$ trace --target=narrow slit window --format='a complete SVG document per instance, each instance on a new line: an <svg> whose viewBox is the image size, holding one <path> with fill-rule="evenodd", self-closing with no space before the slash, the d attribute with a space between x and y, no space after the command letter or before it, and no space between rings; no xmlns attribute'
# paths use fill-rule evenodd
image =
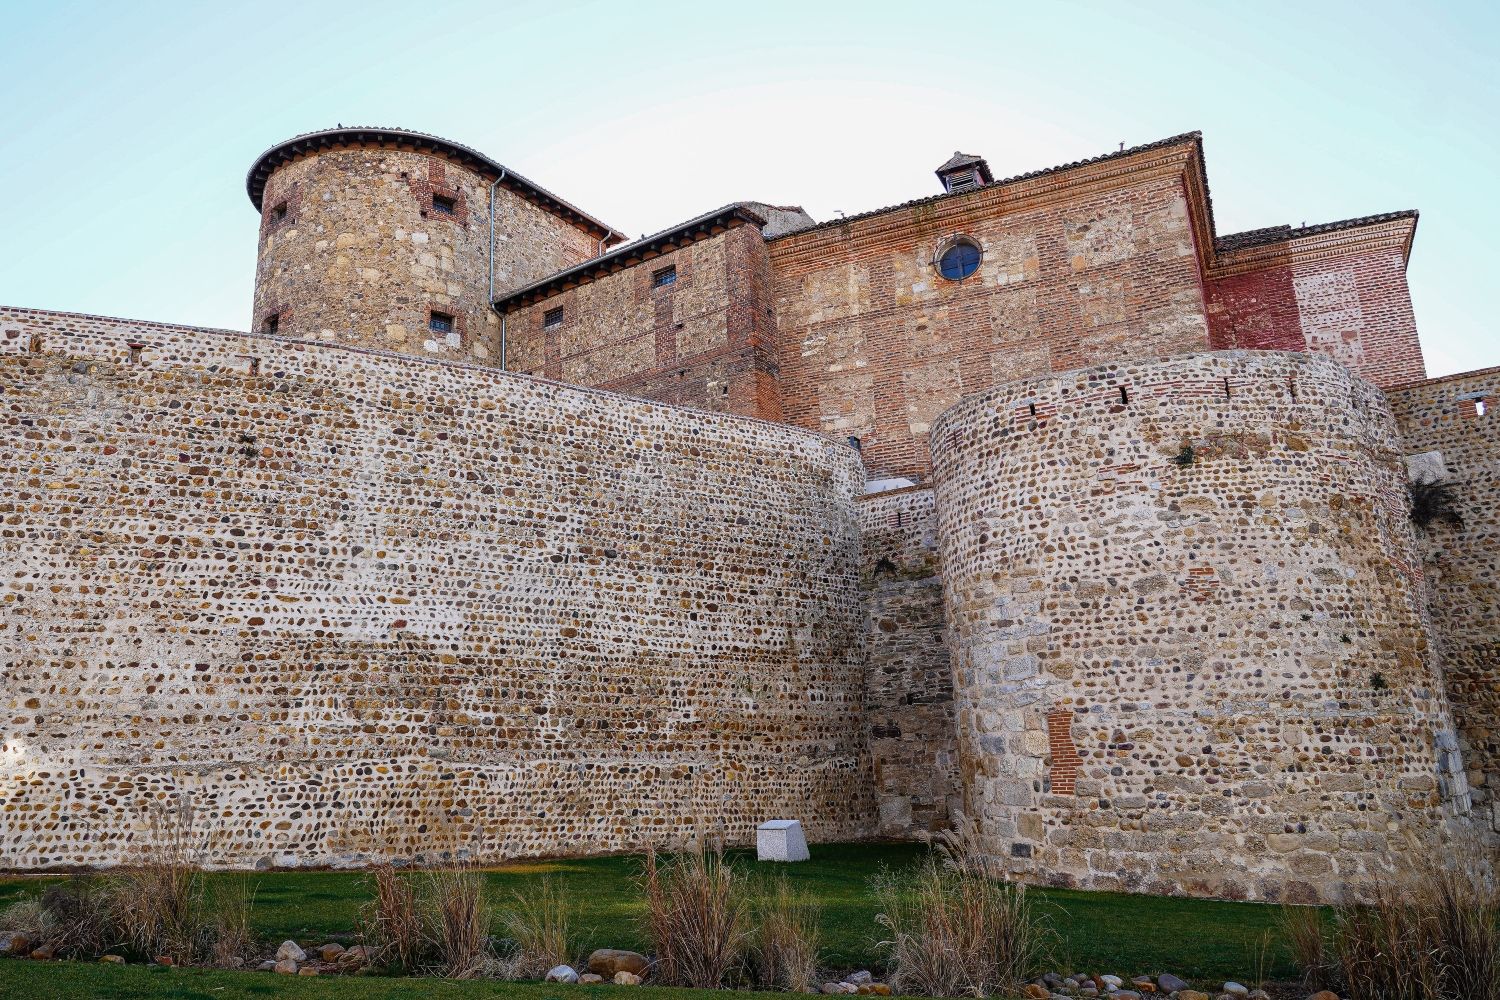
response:
<svg viewBox="0 0 1500 1000"><path fill-rule="evenodd" d="M554 328L559 326L563 323L564 315L563 307L558 307L545 311L543 319L543 329L549 329Z"/></svg>
<svg viewBox="0 0 1500 1000"><path fill-rule="evenodd" d="M1129 400L1127 388L1124 386L1119 386L1119 392L1120 402L1123 404L1128 404Z"/></svg>
<svg viewBox="0 0 1500 1000"><path fill-rule="evenodd" d="M453 315L435 311L431 311L429 321L429 327L432 331L440 333L452 333L455 328L455 319Z"/></svg>
<svg viewBox="0 0 1500 1000"><path fill-rule="evenodd" d="M677 280L677 274L674 265L656 271L653 275L653 286L659 288L675 284Z"/></svg>
<svg viewBox="0 0 1500 1000"><path fill-rule="evenodd" d="M454 215L456 210L456 199L445 195L437 194L433 194L432 199L432 208L435 213L446 215Z"/></svg>
<svg viewBox="0 0 1500 1000"><path fill-rule="evenodd" d="M267 334L274 334L278 333L279 327L279 314L271 314L264 318L262 325L263 332Z"/></svg>
<svg viewBox="0 0 1500 1000"><path fill-rule="evenodd" d="M278 224L286 221L288 214L288 204L284 201L275 206L272 210L272 221Z"/></svg>

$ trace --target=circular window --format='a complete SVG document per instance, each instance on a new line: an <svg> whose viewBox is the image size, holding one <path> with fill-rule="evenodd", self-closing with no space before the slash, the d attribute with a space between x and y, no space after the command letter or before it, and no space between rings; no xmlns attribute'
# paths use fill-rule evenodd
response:
<svg viewBox="0 0 1500 1000"><path fill-rule="evenodd" d="M960 237L952 240L946 248L942 250L937 262L938 271L946 279L956 281L961 280L973 274L978 268L982 258L982 251L978 245L967 238Z"/></svg>

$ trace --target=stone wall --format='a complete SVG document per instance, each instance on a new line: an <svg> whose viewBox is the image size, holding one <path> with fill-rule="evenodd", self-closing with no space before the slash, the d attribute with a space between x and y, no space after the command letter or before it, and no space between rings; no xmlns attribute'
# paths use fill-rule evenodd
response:
<svg viewBox="0 0 1500 1000"><path fill-rule="evenodd" d="M1013 383L965 401L941 416L934 430L935 481L967 806L991 850L1024 875L1087 888L1296 900L1325 898L1387 863L1401 864L1467 806L1462 772L1454 766L1452 716L1429 651L1419 555L1410 525L1398 435L1383 394L1325 357L1238 352L1112 365Z"/></svg>
<svg viewBox="0 0 1500 1000"><path fill-rule="evenodd" d="M951 666L946 644L940 555L937 545L937 521L931 488L909 488L865 496L858 503L861 534L861 574L868 615L865 715L879 815L878 833L888 836L905 836L948 828L953 807L960 799Z"/></svg>
<svg viewBox="0 0 1500 1000"><path fill-rule="evenodd" d="M464 365L258 336L14 309L0 310L0 470L9 484L0 543L0 710L0 868L34 868L119 862L144 840L149 805L189 797L215 864L316 864L459 853L479 857L613 851L723 823L737 842L770 816L800 817L816 839L856 839L872 828L874 811L860 716L863 658L855 492L864 481L852 450L787 426L683 410Z"/></svg>
<svg viewBox="0 0 1500 1000"><path fill-rule="evenodd" d="M499 321L488 302L490 178L440 156L388 148L352 146L307 154L276 169L267 182L263 202L252 329L262 331L273 314L279 335L441 358L499 364ZM596 255L599 242L590 234L502 186L496 190L495 281L497 292L520 286ZM456 318L452 333L433 332L428 323L433 309ZM434 210L434 195L452 200L452 214Z"/></svg>
<svg viewBox="0 0 1500 1000"><path fill-rule="evenodd" d="M928 429L936 416L963 397L1023 376L1078 367L1114 358L1163 356L1204 349L1208 342L1198 258L1183 176L1195 146L1185 143L1105 165L1088 166L794 233L771 241L784 411L789 422L838 437L859 436L870 475L926 478L930 469ZM932 264L941 244L956 234L969 235L985 254L978 272L959 283L941 278Z"/></svg>
<svg viewBox="0 0 1500 1000"><path fill-rule="evenodd" d="M1500 367L1427 381L1389 392L1391 404L1399 424L1413 475L1442 478L1456 485L1461 527L1436 521L1419 532L1429 590L1429 607L1473 790L1479 826L1491 832L1490 842L1500 848L1500 751L1500 502Z"/></svg>
<svg viewBox="0 0 1500 1000"><path fill-rule="evenodd" d="M777 420L781 417L773 349L775 320L770 304L770 271L764 240L755 225L739 224L722 233L613 271L509 312L510 369L675 404ZM676 281L657 287L653 276L671 267ZM547 315L561 309L561 323L545 326Z"/></svg>

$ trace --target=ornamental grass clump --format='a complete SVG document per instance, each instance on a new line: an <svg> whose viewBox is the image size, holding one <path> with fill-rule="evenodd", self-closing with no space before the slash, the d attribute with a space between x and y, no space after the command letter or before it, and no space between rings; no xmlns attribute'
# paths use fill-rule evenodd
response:
<svg viewBox="0 0 1500 1000"><path fill-rule="evenodd" d="M725 857L721 840L710 846L703 837L690 849L663 857L653 845L647 852L641 882L647 905L646 930L656 957L652 978L665 985L707 989L719 988L743 959L747 938L747 895L744 877Z"/></svg>
<svg viewBox="0 0 1500 1000"><path fill-rule="evenodd" d="M424 930L424 921L416 887L412 878L397 871L393 865L387 863L374 866L370 874L374 897L364 907L361 914L361 937L373 964L397 972L409 974L417 971L428 951L428 940Z"/></svg>
<svg viewBox="0 0 1500 1000"><path fill-rule="evenodd" d="M445 869L430 873L428 886L430 914L429 941L438 965L438 973L446 978L473 979L484 974L492 959L489 943L490 914L486 899L485 880L482 872L471 869Z"/></svg>
<svg viewBox="0 0 1500 1000"><path fill-rule="evenodd" d="M501 915L501 924L512 945L506 968L507 978L540 979L552 968L571 962L577 943L573 927L576 910L573 900L551 876L542 878L537 887L513 893L509 908Z"/></svg>
<svg viewBox="0 0 1500 1000"><path fill-rule="evenodd" d="M935 851L906 872L884 872L874 885L881 910L876 919L890 936L879 944L888 957L891 987L899 993L939 996L1005 996L1019 993L1025 984L1043 971L1054 940L1049 925L1028 897L1025 886L998 878L978 849L972 826L966 824L951 834L940 835Z"/></svg>
<svg viewBox="0 0 1500 1000"><path fill-rule="evenodd" d="M1458 851L1424 862L1411 885L1399 889L1381 878L1366 887L1364 902L1342 904L1334 910L1332 948L1343 991L1362 1000L1500 1000L1500 896L1492 871L1473 854Z"/></svg>
<svg viewBox="0 0 1500 1000"><path fill-rule="evenodd" d="M752 906L752 922L755 928L751 936L750 952L757 981L761 987L800 993L815 992L820 964L820 909L810 896L793 891L785 874L762 884Z"/></svg>
<svg viewBox="0 0 1500 1000"><path fill-rule="evenodd" d="M1321 990L1337 982L1336 965L1329 951L1328 932L1323 912L1319 907L1283 905L1279 913L1277 921L1281 937L1286 943L1301 974L1303 985L1312 990Z"/></svg>
<svg viewBox="0 0 1500 1000"><path fill-rule="evenodd" d="M147 959L164 957L179 965L191 964L205 953L211 944L205 925L202 876L197 861L192 804L183 799L174 806L152 810L149 814L149 838L139 863L115 874L108 893L112 902L111 923L125 945Z"/></svg>

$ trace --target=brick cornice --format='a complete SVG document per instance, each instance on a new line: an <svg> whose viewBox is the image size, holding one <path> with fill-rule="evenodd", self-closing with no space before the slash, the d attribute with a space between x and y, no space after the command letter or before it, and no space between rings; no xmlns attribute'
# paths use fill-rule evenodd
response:
<svg viewBox="0 0 1500 1000"><path fill-rule="evenodd" d="M1199 172L1188 168L1196 163L1197 141L1185 138L1181 143L1143 151L1135 155L1097 162L1018 181L1000 183L960 195L931 202L897 206L870 217L850 220L847 224L813 229L776 238L767 244L772 258L779 266L794 266L805 261L826 258L831 248L842 245L851 254L887 243L892 235L917 225L940 231L959 229L972 218L1013 214L1054 206L1157 179L1173 179ZM1199 177L1189 181L1189 191L1196 189L1203 198L1201 211L1189 211L1196 223L1207 225L1206 193Z"/></svg>
<svg viewBox="0 0 1500 1000"><path fill-rule="evenodd" d="M1209 277L1216 279L1263 269L1386 250L1398 251L1405 261L1409 255L1417 221L1414 216L1402 216L1339 229L1292 236L1287 239L1217 254L1207 272Z"/></svg>

